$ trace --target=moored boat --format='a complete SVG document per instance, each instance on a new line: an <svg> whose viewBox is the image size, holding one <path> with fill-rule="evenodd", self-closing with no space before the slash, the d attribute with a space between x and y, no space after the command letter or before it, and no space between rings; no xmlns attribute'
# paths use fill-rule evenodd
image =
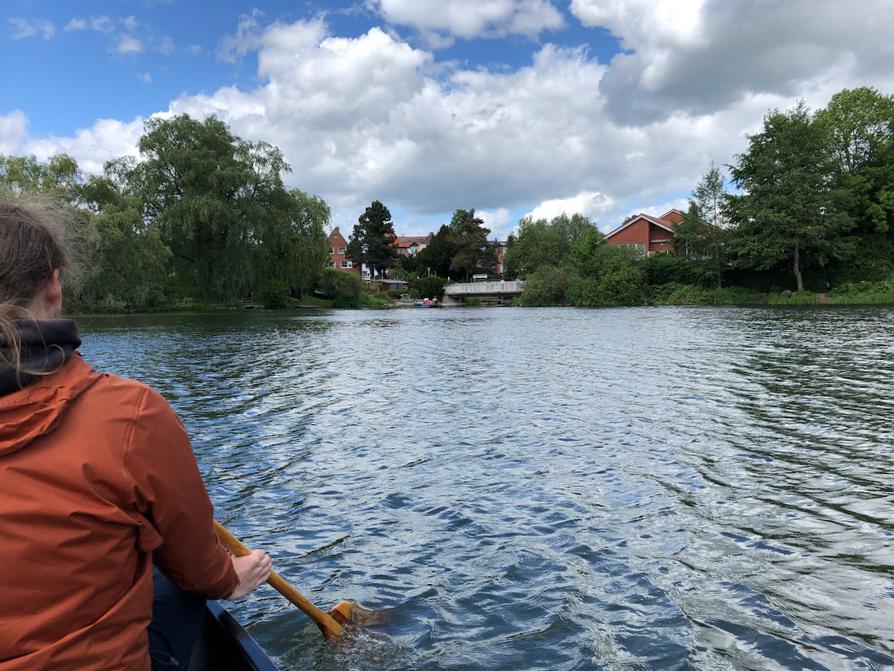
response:
<svg viewBox="0 0 894 671"><path fill-rule="evenodd" d="M226 609L216 602L209 601L207 607L200 637L189 664L188 671L278 671L276 666L263 650Z"/></svg>

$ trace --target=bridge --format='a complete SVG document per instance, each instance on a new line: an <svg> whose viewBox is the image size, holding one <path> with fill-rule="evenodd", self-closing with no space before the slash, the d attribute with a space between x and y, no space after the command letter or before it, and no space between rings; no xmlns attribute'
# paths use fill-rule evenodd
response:
<svg viewBox="0 0 894 671"><path fill-rule="evenodd" d="M514 298L522 293L525 282L521 279L511 281L492 281L452 284L444 287L444 306L453 305L461 305L469 298L475 298L484 303L503 305L510 304Z"/></svg>

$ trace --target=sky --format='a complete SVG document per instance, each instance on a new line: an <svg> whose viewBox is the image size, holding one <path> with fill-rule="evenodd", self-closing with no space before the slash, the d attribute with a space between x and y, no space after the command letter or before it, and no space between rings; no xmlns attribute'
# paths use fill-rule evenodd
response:
<svg viewBox="0 0 894 671"><path fill-rule="evenodd" d="M350 0L310 1L82 0L5 0L0 11L0 58L6 65L0 96L0 153L45 158L62 151L75 157L86 174L101 172L104 161L128 154L137 156L136 143L148 118L186 113L198 118L216 115L244 140L271 142L282 150L293 171L284 176L287 184L324 197L332 209L332 223L348 233L365 207L375 198L390 207L399 234L425 234L448 222L455 208L476 208L496 238L505 238L522 217L582 213L608 232L634 211L660 214L672 207L682 207L709 164L730 165L770 109L788 109L802 99L815 110L841 89L867 85L894 94L894 43L888 31L894 23L894 0Z"/></svg>

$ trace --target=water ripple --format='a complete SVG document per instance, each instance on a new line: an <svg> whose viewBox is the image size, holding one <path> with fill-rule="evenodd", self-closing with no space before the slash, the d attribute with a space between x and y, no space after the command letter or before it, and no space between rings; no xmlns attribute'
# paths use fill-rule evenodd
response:
<svg viewBox="0 0 894 671"><path fill-rule="evenodd" d="M671 308L584 311L566 309L429 311L187 315L87 319L82 322L85 355L100 368L142 379L166 394L186 424L220 518L250 543L269 549L279 570L322 606L347 597L395 609L393 622L381 630L354 633L336 650L322 643L315 626L276 595L263 590L233 609L284 668L395 669L876 669L894 666L894 388L894 310L882 308L796 308L760 309Z"/></svg>

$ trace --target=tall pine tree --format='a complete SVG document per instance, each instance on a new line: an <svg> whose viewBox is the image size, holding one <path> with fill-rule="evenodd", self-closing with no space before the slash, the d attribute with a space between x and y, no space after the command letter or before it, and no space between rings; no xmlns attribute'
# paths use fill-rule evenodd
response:
<svg viewBox="0 0 894 671"><path fill-rule="evenodd" d="M377 273L393 266L397 256L392 218L389 209L379 201L375 199L358 219L358 223L354 226L347 249L347 256L355 263L365 264L370 270L372 278L376 277Z"/></svg>

